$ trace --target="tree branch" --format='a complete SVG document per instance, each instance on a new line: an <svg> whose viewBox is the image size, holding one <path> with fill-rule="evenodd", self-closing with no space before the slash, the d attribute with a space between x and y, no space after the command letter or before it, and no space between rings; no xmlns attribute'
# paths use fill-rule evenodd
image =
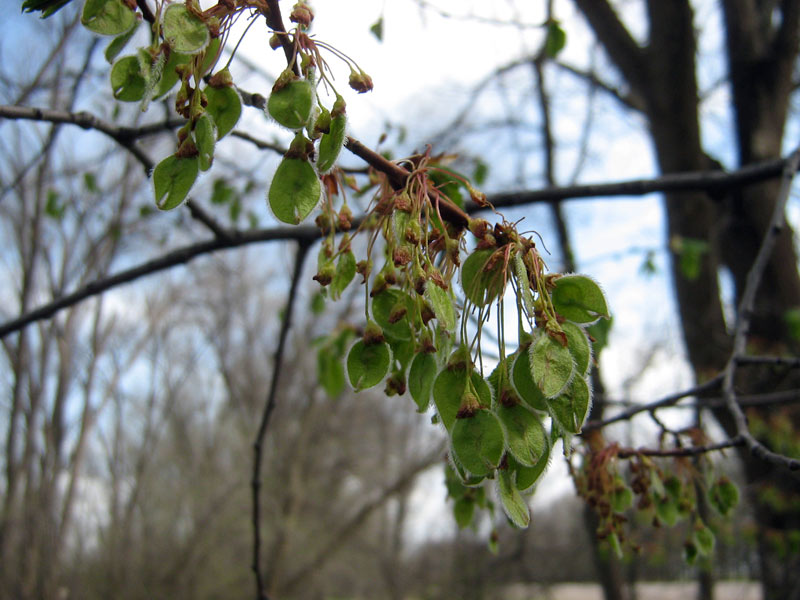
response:
<svg viewBox="0 0 800 600"><path fill-rule="evenodd" d="M699 446L680 447L664 449L632 448L621 448L617 450L616 456L622 459L635 458L639 456L664 457L690 457L697 456L711 452L723 450L744 445L744 440L739 437L715 443Z"/></svg>
<svg viewBox="0 0 800 600"><path fill-rule="evenodd" d="M253 558L252 569L255 573L258 600L269 600L264 588L260 565L260 549L261 545L260 528L260 507L261 469L263 454L263 443L272 414L277 402L277 392L285 351L286 342L291 325L300 277L308 250L311 244L307 241L301 241L298 245L290 287L287 297L276 350L273 363L273 374L257 434L253 445L254 453L254 459L251 486L253 505L252 509L253 531Z"/></svg>
<svg viewBox="0 0 800 600"><path fill-rule="evenodd" d="M90 129L98 131L106 135L131 154L143 167L148 178L155 165L151 158L135 144L138 138L172 128L173 121L137 128L121 127L105 121L85 111L75 113L64 111L17 106L0 105L0 118L5 118L13 120L31 120L35 121L76 125L84 129ZM224 238L230 235L223 226L216 222L214 218L190 198L186 203L192 217L204 224L216 237Z"/></svg>
<svg viewBox="0 0 800 600"><path fill-rule="evenodd" d="M77 290L21 315L0 325L0 339L34 322L52 317L57 312L110 289L133 281L145 276L187 263L196 257L214 252L253 244L274 241L313 241L321 237L319 230L310 224L293 227L279 227L245 231L233 230L213 239L182 247L159 257L106 278L94 281ZM559 200L621 196L634 196L670 190L702 190L713 192L736 186L740 186L775 177L780 174L787 161L778 160L761 163L730 172L715 171L674 174L648 180L635 180L601 184L591 184L539 190L502 193L489 196L490 203L496 208ZM471 214L485 209L469 202L464 213ZM358 227L364 217L353 221L353 227Z"/></svg>
<svg viewBox="0 0 800 600"><path fill-rule="evenodd" d="M586 19L613 62L634 89L645 89L646 65L644 51L632 37L607 0L573 0Z"/></svg>
<svg viewBox="0 0 800 600"><path fill-rule="evenodd" d="M748 274L738 311L738 321L735 329L732 353L723 373L722 388L726 406L733 418L738 436L742 439L751 454L771 464L787 468L792 471L800 471L800 459L788 457L771 451L754 437L750 431L745 414L737 402L734 381L739 357L745 357L748 332L755 307L756 296L760 282L778 237L785 226L785 209L791 190L791 185L800 163L800 147L786 161L783 169L781 185L771 220L758 253Z"/></svg>

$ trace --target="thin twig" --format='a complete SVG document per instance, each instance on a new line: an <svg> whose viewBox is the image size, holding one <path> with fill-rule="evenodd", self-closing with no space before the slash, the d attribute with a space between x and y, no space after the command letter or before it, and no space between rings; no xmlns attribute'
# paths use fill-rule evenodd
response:
<svg viewBox="0 0 800 600"><path fill-rule="evenodd" d="M293 312L297 297L297 291L304 264L305 258L311 245L308 241L301 241L298 245L290 287L286 301L278 342L273 361L273 374L257 434L253 445L254 453L254 460L251 485L253 505L252 509L253 531L253 558L252 569L255 573L258 600L270 600L265 591L260 566L261 557L260 552L261 545L260 526L260 494L261 482L260 478L263 455L263 443L271 417L277 402L277 392L285 351L286 342L291 325Z"/></svg>
<svg viewBox="0 0 800 600"><path fill-rule="evenodd" d="M719 388L722 379L722 375L718 375L712 379L688 389L668 395L658 400L645 404L634 406L611 417L598 421L590 421L585 424L582 431L587 432L604 428L609 425L617 422L630 420L633 416L645 412L652 412L656 410L674 405L682 399L707 393Z"/></svg>
<svg viewBox="0 0 800 600"><path fill-rule="evenodd" d="M741 438L735 438L716 443L699 446L679 447L666 449L632 448L620 448L617 452L617 457L622 459L633 458L640 456L663 457L688 457L697 456L708 453L745 445L745 441Z"/></svg>
<svg viewBox="0 0 800 600"><path fill-rule="evenodd" d="M280 227L246 231L225 231L227 236L183 247L158 258L106 278L91 282L70 294L63 296L0 325L0 338L19 330L33 322L52 317L56 313L81 301L115 287L187 262L198 256L221 250L257 243L281 240L317 240L322 235L316 227L307 225L296 227ZM652 180L623 181L613 183L576 186L510 194L497 194L489 197L489 201L497 208L509 205L505 200L509 196L532 195L531 202L546 202L554 198L589 198L588 190L592 190L595 197L612 196L623 194L635 195L665 190L680 183L686 189L704 190L707 186L716 189L756 182L778 176L786 160L761 163L728 173L716 171L697 174L680 174L656 178ZM470 214L484 209L470 202L465 211ZM355 148L364 146L352 138L348 142ZM355 219L352 226L357 228L362 219ZM611 418L615 422L629 417L620 416ZM636 409L633 414L650 409L645 407ZM597 425L591 422L585 426L591 428ZM0 106L0 116L6 107ZM689 187L690 181L695 187Z"/></svg>
<svg viewBox="0 0 800 600"><path fill-rule="evenodd" d="M103 120L85 111L73 112L36 108L32 107L0 105L0 117L15 120L30 120L44 122L76 125L84 129L91 129L104 133L132 155L143 167L149 178L155 165L152 159L135 143L139 137L157 132L170 126L173 121L140 128L121 127ZM205 225L216 237L226 238L231 234L221 225L204 209L190 198L185 203L192 217Z"/></svg>
<svg viewBox="0 0 800 600"><path fill-rule="evenodd" d="M738 321L735 329L732 354L723 372L722 390L726 407L733 417L738 436L752 455L774 465L786 468L792 471L800 471L800 459L790 457L773 452L756 439L750 431L745 414L737 402L734 381L739 358L745 356L748 333L755 307L757 291L778 236L785 226L785 210L794 177L800 163L800 147L786 160L782 173L781 185L770 222L762 243L747 277L738 312Z"/></svg>

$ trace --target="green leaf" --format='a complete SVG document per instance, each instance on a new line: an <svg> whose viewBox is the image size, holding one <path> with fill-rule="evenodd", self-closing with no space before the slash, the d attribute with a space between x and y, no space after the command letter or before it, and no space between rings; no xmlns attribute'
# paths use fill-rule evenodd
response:
<svg viewBox="0 0 800 600"><path fill-rule="evenodd" d="M193 133L196 147L199 153L198 159L200 170L206 171L210 168L213 161L214 150L217 137L216 128L213 120L206 112L197 119Z"/></svg>
<svg viewBox="0 0 800 600"><path fill-rule="evenodd" d="M469 526L471 524L475 510L475 504L471 497L461 497L455 501L453 510L455 519L458 527L462 529Z"/></svg>
<svg viewBox="0 0 800 600"><path fill-rule="evenodd" d="M313 105L314 91L310 82L306 80L295 80L289 82L283 87L271 93L267 103L267 110L271 117L282 126L292 130L300 130L305 126L309 119Z"/></svg>
<svg viewBox="0 0 800 600"><path fill-rule="evenodd" d="M418 407L420 413L425 412L429 406L434 383L437 373L437 366L435 356L429 353L418 353L412 361L408 375L408 388L411 395Z"/></svg>
<svg viewBox="0 0 800 600"><path fill-rule="evenodd" d="M270 186L268 197L270 208L277 219L287 224L298 224L306 218L318 204L321 194L321 185L318 177L311 164L306 160L295 158L284 158L277 169Z"/></svg>
<svg viewBox="0 0 800 600"><path fill-rule="evenodd" d="M508 406L498 405L495 411L498 418L505 429L508 451L521 465L531 467L535 466L543 456L548 445L546 432L538 416L522 405Z"/></svg>
<svg viewBox="0 0 800 600"><path fill-rule="evenodd" d="M325 345L318 350L317 355L317 373L319 382L329 397L334 398L341 394L344 389L345 383L345 375L340 353L333 346Z"/></svg>
<svg viewBox="0 0 800 600"><path fill-rule="evenodd" d="M317 168L322 173L328 172L334 165L344 144L346 128L346 114L340 114L332 119L328 133L323 134L320 141L317 162Z"/></svg>
<svg viewBox="0 0 800 600"><path fill-rule="evenodd" d="M426 287L425 292L425 296L432 308L439 324L443 328L447 331L452 332L456 326L456 315L454 305L454 301L447 292L434 283L429 283Z"/></svg>
<svg viewBox="0 0 800 600"><path fill-rule="evenodd" d="M224 86L226 87L207 87L204 91L208 103L206 107L207 112L212 116L217 127L217 139L219 140L230 132L234 127L240 118L242 110L241 100L236 90L232 87Z"/></svg>
<svg viewBox="0 0 800 600"><path fill-rule="evenodd" d="M194 55L205 49L210 40L209 30L201 18L189 11L185 4L169 4L163 14L162 25L162 33L166 41L174 51L185 54Z"/></svg>
<svg viewBox="0 0 800 600"><path fill-rule="evenodd" d="M484 476L498 466L503 454L504 444L504 436L502 427L496 416L487 410L479 410L469 418L457 418L452 431L452 449L455 457L464 468L473 475Z"/></svg>
<svg viewBox="0 0 800 600"><path fill-rule="evenodd" d="M498 260L493 258L495 251L491 249L474 251L463 263L461 273L462 287L467 298L478 307L484 306L500 296L504 291L503 262L502 257Z"/></svg>
<svg viewBox="0 0 800 600"><path fill-rule="evenodd" d="M398 340L412 340L412 332L409 322L408 312L413 311L414 303L409 295L399 290L390 288L376 295L372 300L372 313L375 320L381 327L388 337ZM407 312L406 316L392 323L390 319L393 312L404 307Z"/></svg>
<svg viewBox="0 0 800 600"><path fill-rule="evenodd" d="M579 433L588 415L591 404L591 394L586 380L582 377L575 376L565 392L553 399L546 399L550 414L563 431L574 434Z"/></svg>
<svg viewBox="0 0 800 600"><path fill-rule="evenodd" d="M117 100L131 102L139 102L144 96L146 88L146 80L144 75L141 70L141 66L137 56L127 56L120 59L113 65L110 76L112 91L114 96Z"/></svg>
<svg viewBox="0 0 800 600"><path fill-rule="evenodd" d="M534 380L546 398L554 398L563 392L570 381L574 368L572 355L568 349L562 345L559 341L548 335L541 335L530 348L530 356L531 370Z"/></svg>
<svg viewBox="0 0 800 600"><path fill-rule="evenodd" d="M475 391L478 397L479 403L482 408L490 408L492 404L492 390L487 380L482 377L478 371L472 371L470 380Z"/></svg>
<svg viewBox="0 0 800 600"><path fill-rule="evenodd" d="M611 330L613 323L613 317L600 320L585 329L586 331L594 340L592 347L595 354L597 357L608 344Z"/></svg>
<svg viewBox="0 0 800 600"><path fill-rule="evenodd" d="M512 477L508 470L503 470L498 472L497 484L499 494L504 511L512 524L516 527L522 529L527 528L530 522L530 509L514 483L512 481Z"/></svg>
<svg viewBox="0 0 800 600"><path fill-rule="evenodd" d="M511 380L515 390L520 399L530 407L542 411L548 410L545 398L541 390L534 381L530 361L530 356L528 351L524 349L517 354L512 366Z"/></svg>
<svg viewBox="0 0 800 600"><path fill-rule="evenodd" d="M676 236L671 239L670 245L672 250L679 257L679 265L681 272L685 278L691 281L695 280L699 277L702 266L703 256L708 253L710 245L707 241L702 239L685 238Z"/></svg>
<svg viewBox="0 0 800 600"><path fill-rule="evenodd" d="M568 320L578 323L591 323L602 317L610 316L605 296L602 290L596 282L590 278L582 275L566 275L555 280L555 286L551 293L552 302L557 312Z"/></svg>
<svg viewBox="0 0 800 600"><path fill-rule="evenodd" d="M72 0L25 0L21 7L23 12L33 12L40 11L41 13L40 18L44 19L51 16L68 4Z"/></svg>
<svg viewBox="0 0 800 600"><path fill-rule="evenodd" d="M356 272L356 261L352 251L349 249L340 254L337 261L335 273L329 288L332 299L338 299L355 276Z"/></svg>
<svg viewBox="0 0 800 600"><path fill-rule="evenodd" d="M548 467L550 456L550 445L548 441L545 447L545 451L539 461L532 467L527 467L517 462L510 454L508 457L508 470L515 473L515 485L521 492L530 489L538 480Z"/></svg>
<svg viewBox="0 0 800 600"><path fill-rule="evenodd" d="M199 173L199 166L197 157L187 158L181 158L171 155L160 162L155 168L153 172L156 206L161 210L171 210L183 203Z"/></svg>
<svg viewBox="0 0 800 600"><path fill-rule="evenodd" d="M66 207L65 204L60 203L58 193L53 190L48 190L45 208L45 213L47 216L56 220L61 220L64 215Z"/></svg>
<svg viewBox="0 0 800 600"><path fill-rule="evenodd" d="M583 329L574 323L568 322L564 322L561 327L567 338L568 345L567 347L574 360L576 374L584 375L588 372L591 361L591 348L588 337Z"/></svg>
<svg viewBox="0 0 800 600"><path fill-rule="evenodd" d="M370 32L376 37L378 41L383 41L383 17L380 17L370 28Z"/></svg>
<svg viewBox="0 0 800 600"><path fill-rule="evenodd" d="M357 392L374 386L380 383L387 374L391 363L391 354L387 343L365 344L363 340L359 340L353 346L347 356L347 372L349 381Z"/></svg>
<svg viewBox="0 0 800 600"><path fill-rule="evenodd" d="M459 410L462 396L466 388L469 375L466 368L445 367L435 379L433 387L433 399L441 421L447 430L451 430L456 420L456 416Z"/></svg>
<svg viewBox="0 0 800 600"><path fill-rule="evenodd" d="M118 35L126 32L136 24L136 14L121 0L87 0L82 11L81 22L85 27L96 33L103 35Z"/></svg>
<svg viewBox="0 0 800 600"><path fill-rule="evenodd" d="M211 203L215 205L222 205L230 203L237 195L235 188L231 187L223 178L215 178L212 189Z"/></svg>
<svg viewBox="0 0 800 600"><path fill-rule="evenodd" d="M711 553L714 552L714 533L702 521L698 521L694 527L692 538L697 547L698 552L704 556L711 556Z"/></svg>
<svg viewBox="0 0 800 600"><path fill-rule="evenodd" d="M607 542L611 550L618 560L623 558L623 554L621 544L618 536L616 532L611 532L607 538Z"/></svg>
<svg viewBox="0 0 800 600"><path fill-rule="evenodd" d="M676 524L680 516L677 501L668 495L666 496L656 496L654 502L656 514L661 521L668 526L672 527Z"/></svg>
<svg viewBox="0 0 800 600"><path fill-rule="evenodd" d="M320 315L324 312L325 308L325 299L326 295L324 290L320 290L312 296L311 300L309 304L309 308L314 315Z"/></svg>
<svg viewBox="0 0 800 600"><path fill-rule="evenodd" d="M109 63L113 63L114 60L124 48L136 32L138 26L138 22L128 30L112 40L107 47L104 54L105 58Z"/></svg>
<svg viewBox="0 0 800 600"><path fill-rule="evenodd" d="M739 492L737 486L730 480L726 477L721 477L712 485L708 492L709 501L718 513L723 516L728 516L737 505L739 501Z"/></svg>
<svg viewBox="0 0 800 600"><path fill-rule="evenodd" d="M684 559L687 564L691 566L695 564L699 554L698 549L694 542L690 541L686 541L684 544Z"/></svg>
<svg viewBox="0 0 800 600"><path fill-rule="evenodd" d="M565 46L566 42L566 33L561 27L559 21L552 19L547 24L547 31L544 48L547 56L551 58L555 58Z"/></svg>
<svg viewBox="0 0 800 600"><path fill-rule="evenodd" d="M615 486L610 497L611 510L616 513L621 513L628 509L632 505L633 499L633 494L630 488L625 483L621 477L617 477L614 484Z"/></svg>
<svg viewBox="0 0 800 600"><path fill-rule="evenodd" d="M176 69L179 65L184 64L191 60L191 56L187 54L183 54L175 51L170 51L168 59L163 69L161 78L156 88L153 93L153 98L157 99L167 95L179 80L179 76Z"/></svg>

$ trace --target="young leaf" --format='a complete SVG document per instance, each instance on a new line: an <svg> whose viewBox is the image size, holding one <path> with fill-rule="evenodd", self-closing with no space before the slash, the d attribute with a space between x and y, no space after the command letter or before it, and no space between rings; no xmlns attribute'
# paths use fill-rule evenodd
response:
<svg viewBox="0 0 800 600"><path fill-rule="evenodd" d="M341 355L336 352L334 347L329 345L325 345L318 350L317 357L317 373L319 382L329 397L334 398L344 391L345 381L344 369L342 364Z"/></svg>
<svg viewBox="0 0 800 600"><path fill-rule="evenodd" d="M475 503L472 498L464 496L455 501L453 510L455 519L458 527L462 529L470 525L474 515L475 507Z"/></svg>
<svg viewBox="0 0 800 600"><path fill-rule="evenodd" d="M499 494L504 511L512 524L517 527L522 529L527 528L530 522L530 511L524 499L512 481L512 476L509 470L503 470L498 472L497 484Z"/></svg>
<svg viewBox="0 0 800 600"><path fill-rule="evenodd" d="M561 326L566 336L568 344L567 348L574 359L576 374L585 375L589 368L591 360L591 348L588 337L582 328L571 322L564 322Z"/></svg>
<svg viewBox="0 0 800 600"><path fill-rule="evenodd" d="M526 403L529 407L542 411L548 410L545 398L541 390L534 381L530 361L530 356L528 350L522 350L517 355L512 365L511 380L515 390L522 401Z"/></svg>
<svg viewBox="0 0 800 600"><path fill-rule="evenodd" d="M183 4L176 3L168 5L164 12L162 22L162 31L165 39L174 51L185 54L194 55L205 49L210 40L209 30L203 20L194 14Z"/></svg>
<svg viewBox="0 0 800 600"><path fill-rule="evenodd" d="M408 375L408 388L411 395L418 407L419 412L425 412L429 406L435 378L437 366L435 358L433 354L423 352L416 355L413 360Z"/></svg>
<svg viewBox="0 0 800 600"><path fill-rule="evenodd" d="M531 370L534 380L546 398L554 398L563 392L570 381L574 368L572 354L559 341L548 335L541 335L530 348L530 358Z"/></svg>
<svg viewBox="0 0 800 600"><path fill-rule="evenodd" d="M356 273L356 262L352 251L348 249L340 254L337 262L334 276L329 288L332 300L338 299L343 291L347 287L354 277Z"/></svg>
<svg viewBox="0 0 800 600"><path fill-rule="evenodd" d="M739 494L738 489L735 484L726 477L721 477L711 487L708 492L709 501L718 513L723 516L727 516L735 508L739 501Z"/></svg>
<svg viewBox="0 0 800 600"><path fill-rule="evenodd" d="M110 76L112 90L114 97L118 100L130 102L139 102L144 96L146 88L146 80L144 75L141 71L141 66L137 56L127 56L120 59L113 65Z"/></svg>
<svg viewBox="0 0 800 600"><path fill-rule="evenodd" d="M374 386L380 383L389 371L391 360L391 355L388 345L383 342L368 345L362 340L358 340L350 350L347 357L347 372L349 381L357 392Z"/></svg>
<svg viewBox="0 0 800 600"><path fill-rule="evenodd" d="M479 403L482 408L490 408L492 404L492 390L488 382L477 371L473 371L470 380L478 398Z"/></svg>
<svg viewBox="0 0 800 600"><path fill-rule="evenodd" d="M519 463L509 454L507 458L508 464L508 470L515 473L515 483L518 490L523 491L530 489L538 480L547 468L549 464L550 452L550 445L549 442L545 445L545 450L540 459L533 467L527 467Z"/></svg>
<svg viewBox="0 0 800 600"><path fill-rule="evenodd" d="M344 113L332 118L328 133L323 134L320 141L317 162L317 168L322 173L328 172L334 165L343 145L345 136L346 126L346 117Z"/></svg>
<svg viewBox="0 0 800 600"><path fill-rule="evenodd" d="M503 269L503 260L496 260L493 264L489 262L493 257L495 251L490 249L474 251L464 262L462 266L461 277L462 287L467 298L478 307L484 306L500 296L504 290ZM486 266L491 266L487 271Z"/></svg>
<svg viewBox="0 0 800 600"><path fill-rule="evenodd" d="M138 23L136 23L130 29L113 39L106 48L104 55L106 59L109 63L112 63L130 40L136 32Z"/></svg>
<svg viewBox="0 0 800 600"><path fill-rule="evenodd" d="M715 544L715 537L713 533L702 521L698 521L694 528L693 535L693 540L699 553L704 556L709 556L712 554Z"/></svg>
<svg viewBox="0 0 800 600"><path fill-rule="evenodd" d="M85 27L98 34L116 36L128 31L136 24L136 17L134 11L121 0L86 0L81 16L81 22Z"/></svg>
<svg viewBox="0 0 800 600"><path fill-rule="evenodd" d="M198 163L201 171L206 171L210 168L213 161L214 150L217 137L215 124L212 118L205 112L197 121L193 133L196 147L199 153L198 158Z"/></svg>
<svg viewBox="0 0 800 600"><path fill-rule="evenodd" d="M532 467L536 465L544 454L548 444L545 430L538 416L522 405L506 406L498 404L495 413L504 427L506 435L508 452L523 466Z"/></svg>
<svg viewBox="0 0 800 600"><path fill-rule="evenodd" d="M433 389L433 398L441 421L449 432L452 428L461 404L461 398L467 385L468 377L467 367L446 367L439 373L434 382Z"/></svg>
<svg viewBox="0 0 800 600"><path fill-rule="evenodd" d="M564 432L575 434L579 433L588 414L591 403L591 394L587 383L583 377L575 376L565 392L555 398L547 399L547 403L550 414Z"/></svg>
<svg viewBox="0 0 800 600"><path fill-rule="evenodd" d="M217 127L217 139L220 139L229 133L239 120L242 110L241 100L236 90L232 87L227 86L219 87L209 87L204 90L208 103L206 107L207 112L212 116Z"/></svg>
<svg viewBox="0 0 800 600"><path fill-rule="evenodd" d="M276 218L285 223L292 224L298 224L308 216L314 209L319 201L321 193L321 185L318 177L309 161L297 158L284 158L276 171L269 189L268 197L269 205Z"/></svg>
<svg viewBox="0 0 800 600"><path fill-rule="evenodd" d="M580 275L566 275L555 280L555 286L551 293L552 302L557 312L568 320L578 323L591 323L602 317L610 317L605 295L598 284L588 277Z"/></svg>
<svg viewBox="0 0 800 600"><path fill-rule="evenodd" d="M188 54L184 54L174 51L170 51L168 59L163 69L161 78L156 88L153 92L153 98L158 99L169 93L174 86L179 81L179 77L175 67L188 62L192 58Z"/></svg>
<svg viewBox="0 0 800 600"><path fill-rule="evenodd" d="M447 331L454 331L456 324L456 317L454 305L454 301L447 292L434 283L429 283L426 287L425 292L425 296L432 307L440 326Z"/></svg>
<svg viewBox="0 0 800 600"><path fill-rule="evenodd" d="M198 175L199 166L197 157L187 158L181 158L171 155L160 162L153 171L153 177L156 205L161 210L170 210L180 205L186 198Z"/></svg>
<svg viewBox="0 0 800 600"><path fill-rule="evenodd" d="M409 295L402 291L395 289L387 289L376 295L372 301L372 315L388 337L398 340L409 340L413 337L409 323L408 312L413 310L414 304ZM393 322L392 314L397 315L397 311L405 310L407 315Z"/></svg>
<svg viewBox="0 0 800 600"><path fill-rule="evenodd" d="M625 483L621 477L616 477L614 484L615 486L611 493L610 502L612 511L616 513L621 513L628 509L631 505L633 500L633 494L630 488Z"/></svg>
<svg viewBox="0 0 800 600"><path fill-rule="evenodd" d="M565 46L566 42L566 32L561 28L560 23L556 20L550 20L547 24L547 31L545 43L545 52L548 57L555 58Z"/></svg>
<svg viewBox="0 0 800 600"><path fill-rule="evenodd" d="M302 129L308 122L313 104L314 91L310 82L306 80L295 80L289 82L277 90L271 93L267 103L267 110L271 117L281 125L289 129L296 130Z"/></svg>
<svg viewBox="0 0 800 600"><path fill-rule="evenodd" d="M497 467L502 457L504 446L504 438L502 426L494 414L487 410L479 410L469 418L457 418L452 431L452 449L455 456L462 466L473 475L482 476L488 475L493 469Z"/></svg>

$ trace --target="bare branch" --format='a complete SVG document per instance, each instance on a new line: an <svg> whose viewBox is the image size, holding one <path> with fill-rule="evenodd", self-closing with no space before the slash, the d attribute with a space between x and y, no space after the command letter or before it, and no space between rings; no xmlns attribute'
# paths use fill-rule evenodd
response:
<svg viewBox="0 0 800 600"><path fill-rule="evenodd" d="M298 245L290 287L287 297L277 345L273 363L273 374L257 434L253 445L254 453L254 460L251 485L253 505L252 511L253 529L253 558L252 569L256 577L257 596L258 600L269 600L264 588L260 565L260 549L261 545L260 526L260 507L261 467L263 455L263 443L272 413L276 405L278 385L284 357L286 342L291 325L300 277L310 244L308 241L301 241Z"/></svg>
<svg viewBox="0 0 800 600"><path fill-rule="evenodd" d="M139 128L121 127L105 121L85 111L74 113L70 112L29 107L0 105L0 117L15 120L27 120L76 125L84 129L91 129L102 132L134 156L143 167L149 177L155 165L151 158L135 144L138 138L170 128L174 121ZM216 222L214 218L190 198L186 203L192 217L204 224L217 237L224 238L229 235L225 228Z"/></svg>
<svg viewBox="0 0 800 600"><path fill-rule="evenodd" d="M635 458L639 456L664 457L692 457L736 447L742 446L746 443L740 438L734 438L725 441L699 446L680 447L663 449L636 448L620 448L617 452L617 457L622 459Z"/></svg>
<svg viewBox="0 0 800 600"><path fill-rule="evenodd" d="M785 163L782 175L781 186L770 223L761 246L749 272L739 306L737 324L735 329L732 353L723 373L722 390L726 405L734 420L738 436L743 440L744 444L753 455L770 463L794 471L800 470L800 459L788 457L771 451L754 437L750 431L745 414L737 402L734 381L739 357L745 356L748 333L755 305L758 288L779 234L785 226L785 209L790 193L792 183L800 162L800 149L796 149Z"/></svg>
<svg viewBox="0 0 800 600"><path fill-rule="evenodd" d="M258 243L281 240L310 241L318 239L321 234L315 226L306 225L295 227L279 227L245 231L233 230L214 239L186 246L106 278L94 281L75 291L0 325L0 339L34 322L52 317L57 312L110 289L151 274L184 264L199 256L222 250ZM502 193L489 197L490 204L498 208L558 200L640 195L667 190L698 190L717 191L768 179L779 175L786 164L785 159L761 163L730 172L714 171L674 174L648 180L635 180L601 184L591 184L539 190ZM350 137L347 145L366 149L362 153L368 156L378 155ZM464 212L471 214L485 209L469 202ZM358 219L352 223L356 228L362 220ZM401 168L384 159L387 164Z"/></svg>

